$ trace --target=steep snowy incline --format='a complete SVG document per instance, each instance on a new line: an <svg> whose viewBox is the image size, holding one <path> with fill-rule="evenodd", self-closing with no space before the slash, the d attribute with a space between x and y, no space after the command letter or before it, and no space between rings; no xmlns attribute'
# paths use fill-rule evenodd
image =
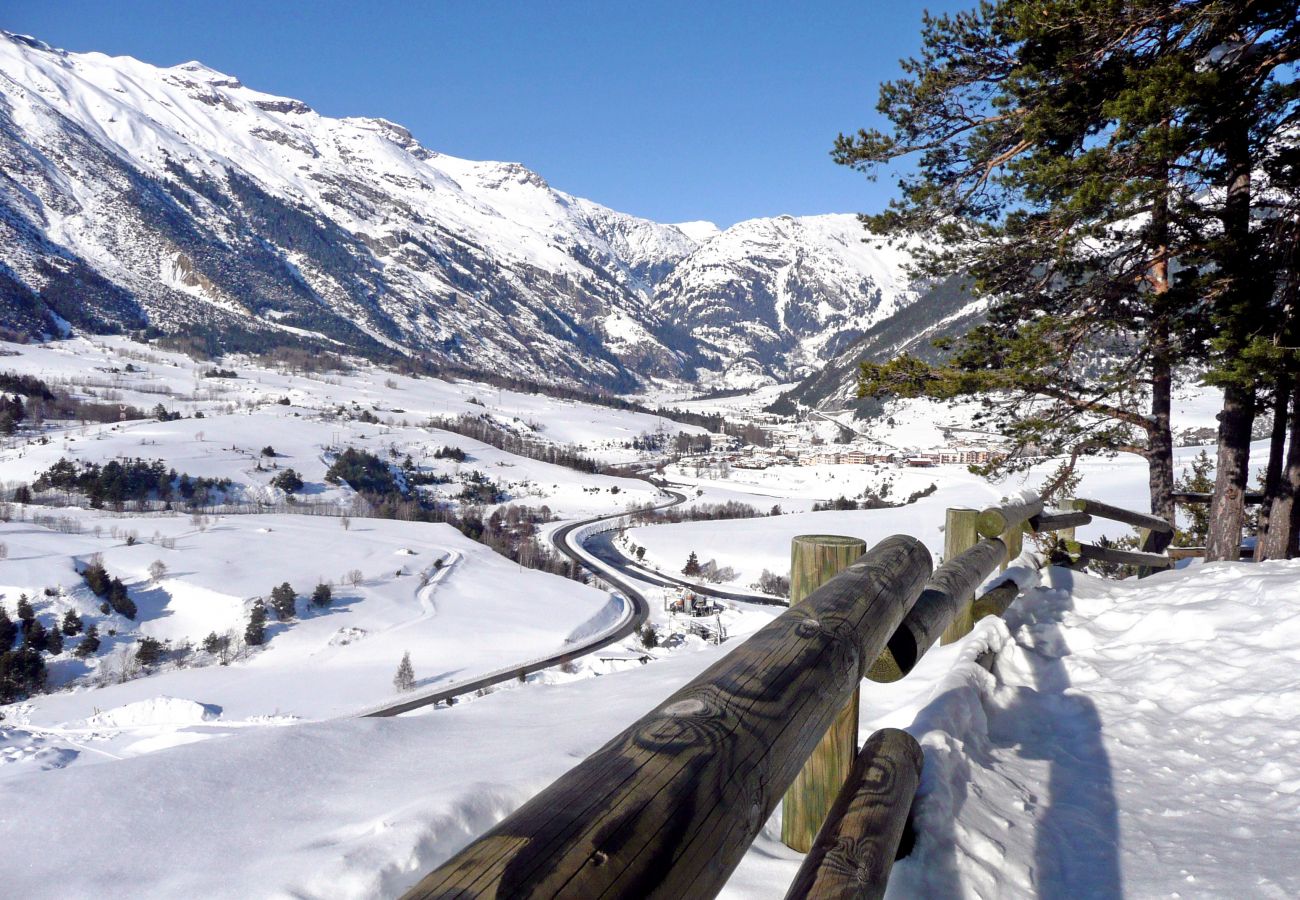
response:
<svg viewBox="0 0 1300 900"><path fill-rule="evenodd" d="M721 382L731 385L761 384L806 374L862 335L866 329L914 301L904 270L907 255L892 248L867 242L862 225L851 214L795 218L790 216L744 221L718 234L685 258L659 287L655 299L656 309L673 315L709 346L711 367L722 369Z"/></svg>
<svg viewBox="0 0 1300 900"><path fill-rule="evenodd" d="M739 358L746 378L769 379L834 352L881 315L909 301L896 258L866 249L852 216L758 219L720 232L709 223L659 224L554 190L541 176L516 163L467 161L425 149L404 127L378 118L325 118L299 100L262 93L195 61L163 69L130 58L61 52L30 38L0 32L0 327L31 336L58 331L58 317L87 332L157 329L236 349L299 342L392 357L413 350L443 364L619 390L653 377L692 378L700 366L726 374Z"/></svg>

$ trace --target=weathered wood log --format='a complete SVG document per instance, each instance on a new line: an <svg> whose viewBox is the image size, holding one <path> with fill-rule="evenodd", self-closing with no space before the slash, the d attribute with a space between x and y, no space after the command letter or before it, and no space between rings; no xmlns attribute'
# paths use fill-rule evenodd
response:
<svg viewBox="0 0 1300 900"><path fill-rule="evenodd" d="M919 782L923 759L919 743L904 731L884 728L870 736L857 758L850 781L838 797L827 820L786 895L786 900L865 900L883 897L905 828Z"/></svg>
<svg viewBox="0 0 1300 900"><path fill-rule="evenodd" d="M1028 519L1027 523L1030 531L1036 533L1071 529L1092 523L1092 516L1087 513L1078 511L1069 511L1067 512L1043 512Z"/></svg>
<svg viewBox="0 0 1300 900"><path fill-rule="evenodd" d="M1167 555L1124 550L1081 543L1077 541L1064 541L1065 551L1078 560L1096 561L1140 567L1144 566L1157 569L1169 568L1173 562Z"/></svg>
<svg viewBox="0 0 1300 900"><path fill-rule="evenodd" d="M1206 548L1202 546L1198 547L1171 547L1165 551L1171 560L1179 560L1191 558L1204 558L1206 554ZM1240 559L1253 559L1255 555L1254 548L1243 546L1240 552Z"/></svg>
<svg viewBox="0 0 1300 900"><path fill-rule="evenodd" d="M1040 497L1032 500L1022 499L1011 500L999 507L988 508L979 513L976 529L980 536L989 538L1001 536L1011 528L1017 527L1030 518L1043 512L1044 504Z"/></svg>
<svg viewBox="0 0 1300 900"><path fill-rule="evenodd" d="M1049 563L1048 557L1038 552L1032 552L1023 556L1023 563L1009 568L1006 572L1006 577L978 597L972 605L972 617L977 622L982 618L992 615L1002 615L1021 592L1038 583L1040 570Z"/></svg>
<svg viewBox="0 0 1300 900"><path fill-rule="evenodd" d="M725 882L810 753L919 594L932 569L929 552L914 537L896 536L886 539L796 607L789 609L413 887L407 898L490 897L713 897Z"/></svg>
<svg viewBox="0 0 1300 900"><path fill-rule="evenodd" d="M1005 544L997 537L982 540L964 553L940 565L926 584L915 604L890 638L887 645L869 669L867 677L874 682L894 682L908 674L963 608L969 613L969 598L973 597L975 589L996 569L1006 553Z"/></svg>
<svg viewBox="0 0 1300 900"><path fill-rule="evenodd" d="M976 599L972 605L972 617L976 622L988 616L1001 616L1021 593L1021 586L1013 580L1008 580L1000 583Z"/></svg>
<svg viewBox="0 0 1300 900"><path fill-rule="evenodd" d="M1212 494L1207 492L1174 492L1172 495L1175 502L1187 504L1208 503L1212 500ZM1266 498L1262 492L1246 492L1244 504L1255 505L1263 503Z"/></svg>
<svg viewBox="0 0 1300 900"><path fill-rule="evenodd" d="M782 843L797 851L808 852L833 803L851 774L857 752L859 690L855 690L786 793L783 802ZM863 555L867 547L862 539L835 535L800 535L792 540L790 598L791 606L796 606L823 584Z"/></svg>
<svg viewBox="0 0 1300 900"><path fill-rule="evenodd" d="M975 510L950 508L946 511L945 522L945 535L944 560L954 559L974 546L979 539L977 528L979 512ZM968 634L972 626L968 610L964 605L959 607L957 614L941 637L942 643L946 644L954 642ZM973 600L973 596L964 599Z"/></svg>
<svg viewBox="0 0 1300 900"><path fill-rule="evenodd" d="M1139 528L1146 528L1154 532L1172 533L1174 527L1168 522L1155 516L1124 509L1092 500L1078 499L1071 502L1075 510L1085 512L1093 516L1123 523Z"/></svg>

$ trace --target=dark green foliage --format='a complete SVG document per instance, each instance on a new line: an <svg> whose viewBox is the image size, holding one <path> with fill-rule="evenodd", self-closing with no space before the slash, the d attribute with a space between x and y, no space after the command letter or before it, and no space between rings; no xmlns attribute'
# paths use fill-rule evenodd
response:
<svg viewBox="0 0 1300 900"><path fill-rule="evenodd" d="M162 422L178 420L183 416L178 412L170 412L161 403L156 405L150 413L151 416Z"/></svg>
<svg viewBox="0 0 1300 900"><path fill-rule="evenodd" d="M21 504L30 504L32 501L32 495L30 487L25 484L21 484L14 490L13 502Z"/></svg>
<svg viewBox="0 0 1300 900"><path fill-rule="evenodd" d="M279 621L285 621L293 618L296 611L296 593L289 583L285 582L271 590L271 605Z"/></svg>
<svg viewBox="0 0 1300 900"><path fill-rule="evenodd" d="M17 603L17 615L20 620L25 623L29 623L35 619L35 612L26 594L21 594Z"/></svg>
<svg viewBox="0 0 1300 900"><path fill-rule="evenodd" d="M275 476L271 481L272 485L282 490L287 494L292 494L300 490L304 487L304 482L296 471L291 468L287 468Z"/></svg>
<svg viewBox="0 0 1300 900"><path fill-rule="evenodd" d="M13 622L9 617L6 611L0 606L0 653L11 649L18 634L18 625Z"/></svg>
<svg viewBox="0 0 1300 900"><path fill-rule="evenodd" d="M61 624L61 629L64 635L68 636L72 636L82 631L83 627L83 622L81 618L75 610L70 609L66 611Z"/></svg>
<svg viewBox="0 0 1300 900"><path fill-rule="evenodd" d="M646 622L642 626L639 632L640 639L644 648L649 649L655 649L659 644L658 636L655 627L652 623Z"/></svg>
<svg viewBox="0 0 1300 900"><path fill-rule="evenodd" d="M108 595L110 584L110 579L103 565L98 563L91 563L82 572L83 577L91 591L96 595L103 597Z"/></svg>
<svg viewBox="0 0 1300 900"><path fill-rule="evenodd" d="M405 495L399 490L397 482L388 464L370 452L349 447L341 453L331 465L326 474L325 479L334 485L344 481L356 491L363 493Z"/></svg>
<svg viewBox="0 0 1300 900"><path fill-rule="evenodd" d="M267 616L266 606L262 599L257 599L250 613L250 618L245 630L245 642L250 646L261 646L265 641L265 627Z"/></svg>
<svg viewBox="0 0 1300 900"><path fill-rule="evenodd" d="M93 624L88 627L84 636L79 643L74 653L78 658L85 658L94 654L100 648L100 640L97 627Z"/></svg>
<svg viewBox="0 0 1300 900"><path fill-rule="evenodd" d="M238 374L232 370L213 367L204 371L203 377L208 378L239 378Z"/></svg>
<svg viewBox="0 0 1300 900"><path fill-rule="evenodd" d="M57 655L62 653L64 644L63 635L59 628L53 627L46 630L46 651L52 655Z"/></svg>
<svg viewBox="0 0 1300 900"><path fill-rule="evenodd" d="M701 565L695 552L691 551L681 574L688 576L698 576L701 572Z"/></svg>
<svg viewBox="0 0 1300 900"><path fill-rule="evenodd" d="M23 647L39 652L46 651L48 644L48 632L39 620L24 620L23 629Z"/></svg>
<svg viewBox="0 0 1300 900"><path fill-rule="evenodd" d="M1209 503L1188 503L1179 505L1180 509L1189 520L1188 527L1184 529L1177 529L1173 545L1183 547L1204 547L1209 531ZM1176 483L1176 489L1181 492L1211 493L1214 487L1213 471L1215 465L1203 448L1190 467L1190 471L1185 470Z"/></svg>
<svg viewBox="0 0 1300 900"><path fill-rule="evenodd" d="M213 654L218 653L223 647L224 636L219 636L215 631L211 631L203 640L201 646L204 651Z"/></svg>
<svg viewBox="0 0 1300 900"><path fill-rule="evenodd" d="M322 608L329 606L332 601L332 590L329 584L321 583L315 587L311 596L311 602L316 606Z"/></svg>
<svg viewBox="0 0 1300 900"><path fill-rule="evenodd" d="M434 459L449 459L458 462L463 462L467 459L467 455L461 448L444 445L434 453Z"/></svg>
<svg viewBox="0 0 1300 900"><path fill-rule="evenodd" d="M106 503L118 505L128 501L170 500L176 492L193 506L208 503L214 493L228 491L233 483L228 479L192 478L168 468L163 460L112 460L102 465L91 462L76 462L63 458L39 475L33 484L38 491L59 490L83 494L89 498L92 507L100 508Z"/></svg>
<svg viewBox="0 0 1300 900"><path fill-rule="evenodd" d="M108 602L113 611L129 619L134 620L138 612L136 605L130 598L126 587L120 578L115 577L109 582Z"/></svg>
<svg viewBox="0 0 1300 900"><path fill-rule="evenodd" d="M0 703L10 703L28 696L44 687L46 674L44 661L39 651L25 646L17 650L11 650L0 654Z"/></svg>
<svg viewBox="0 0 1300 900"><path fill-rule="evenodd" d="M143 666L149 667L157 664L163 658L164 652L163 644L155 638L143 636L137 645L135 655L136 660Z"/></svg>
<svg viewBox="0 0 1300 900"><path fill-rule="evenodd" d="M267 457L276 457L277 454L272 445L268 445L261 450L261 455Z"/></svg>

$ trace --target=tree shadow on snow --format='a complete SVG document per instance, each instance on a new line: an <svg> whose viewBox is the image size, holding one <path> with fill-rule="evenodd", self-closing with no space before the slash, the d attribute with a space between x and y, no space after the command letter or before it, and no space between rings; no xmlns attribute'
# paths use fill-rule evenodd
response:
<svg viewBox="0 0 1300 900"><path fill-rule="evenodd" d="M1072 610L1073 572L1059 567L1052 569L1052 590L1028 608L1018 604L1008 611L1008 625L1014 633L1018 628L1033 641L1023 654L1032 674L1033 687L1021 687L1014 703L988 720L993 746L1013 747L1022 758L1046 760L1049 766L1046 805L1036 816L1034 870L1039 898L1122 898L1123 884L1119 861L1120 831L1111 762L1103 738L1103 723L1092 699L1074 690L1063 658L1071 653L1061 623L1065 613Z"/></svg>

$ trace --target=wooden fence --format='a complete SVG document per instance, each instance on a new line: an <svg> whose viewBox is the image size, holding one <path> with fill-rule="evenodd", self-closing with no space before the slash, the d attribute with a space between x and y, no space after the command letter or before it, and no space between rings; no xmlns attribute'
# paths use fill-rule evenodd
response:
<svg viewBox="0 0 1300 900"><path fill-rule="evenodd" d="M1044 565L1054 562L1080 567L1094 560L1140 566L1144 572L1170 565L1169 556L1075 542L1073 530L1099 516L1132 525L1145 535L1171 532L1170 522L1089 500L1074 501L1066 511L1046 511L1038 498L1024 498L985 510L948 510L944 562L932 571L930 553L915 538L894 535L851 562L842 551L853 541L835 536L803 536L795 540L794 566L817 572L818 588L418 883L406 898L709 897L717 894L797 775L802 789L825 796L825 767L815 779L802 772L865 678L889 682L906 676L937 639L956 640L984 616L1002 614ZM821 807L821 825L786 898L883 897L891 867L905 841L921 767L921 749L907 733L887 728L870 736L831 789L832 802ZM1020 552L1023 534L1054 534L1050 552ZM1006 577L989 582L1000 566Z"/></svg>

